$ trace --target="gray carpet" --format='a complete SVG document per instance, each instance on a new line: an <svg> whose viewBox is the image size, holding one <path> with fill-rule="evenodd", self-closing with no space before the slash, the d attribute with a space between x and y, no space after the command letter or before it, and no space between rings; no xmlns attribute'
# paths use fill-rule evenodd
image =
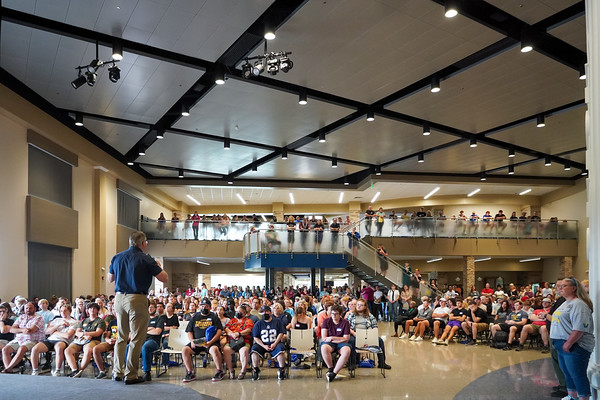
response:
<svg viewBox="0 0 600 400"><path fill-rule="evenodd" d="M558 384L552 366L550 357L543 359L517 364L495 371L489 373L473 381L455 396L453 400L526 400L546 398L551 398L552 387Z"/></svg>
<svg viewBox="0 0 600 400"><path fill-rule="evenodd" d="M64 377L38 376L11 374L0 374L0 399L26 399L65 400L111 398L126 398L130 400L139 399L182 399L219 400L213 397L201 394L191 389L171 384L155 382L132 385L125 385L121 382L114 382L110 379L98 380L83 378L76 379Z"/></svg>

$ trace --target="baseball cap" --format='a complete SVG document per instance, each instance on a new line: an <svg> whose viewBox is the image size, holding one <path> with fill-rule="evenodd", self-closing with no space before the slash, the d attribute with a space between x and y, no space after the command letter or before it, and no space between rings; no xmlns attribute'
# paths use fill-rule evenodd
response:
<svg viewBox="0 0 600 400"><path fill-rule="evenodd" d="M206 305L211 306L211 303L209 299L208 298L204 298L200 303L200 305Z"/></svg>
<svg viewBox="0 0 600 400"><path fill-rule="evenodd" d="M265 305L263 305L260 309L260 313L269 312L271 312L271 308L269 306Z"/></svg>
<svg viewBox="0 0 600 400"><path fill-rule="evenodd" d="M443 297L439 299L441 300L440 301L448 302L447 301L447 299Z"/></svg>
<svg viewBox="0 0 600 400"><path fill-rule="evenodd" d="M542 301L542 303L545 302L551 303L552 301L551 299L547 298L543 298Z"/></svg>

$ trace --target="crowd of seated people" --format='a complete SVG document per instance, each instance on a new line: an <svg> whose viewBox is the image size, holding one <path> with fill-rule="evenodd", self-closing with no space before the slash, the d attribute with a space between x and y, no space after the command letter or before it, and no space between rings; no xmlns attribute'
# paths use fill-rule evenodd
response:
<svg viewBox="0 0 600 400"><path fill-rule="evenodd" d="M278 366L277 379L285 379L286 356L284 352L290 329L312 330L320 344L317 350L327 368L326 379L332 382L350 357L357 357L353 350L357 329L375 329L380 321L369 311L368 301L362 298L358 287L323 288L313 293L306 287L289 287L273 289L219 285L214 288L189 286L185 291L165 289L149 295L149 312L151 316L142 353L142 367L145 380L151 380L150 370L153 362L159 362L167 368L170 364L168 353L155 360L156 351L167 346L169 333L186 320L185 334L189 342L182 352L183 365L186 369L183 383L196 379L192 356L202 354L212 359L216 369L213 382L226 378L241 380L250 372L253 380L261 379L261 360L270 356L272 364ZM76 378L86 375L86 369L93 360L99 372L94 377L100 380L109 376L103 355L113 352L118 325L112 308L113 296L79 297L71 304L66 298L38 299L31 301L18 296L10 303L0 303L0 347L2 351L3 373L15 372L23 363L23 358L29 353L33 375L49 372L54 376L66 375ZM529 284L518 288L511 283L505 290L500 286L491 295L487 284L482 294L459 296L414 299L409 290L402 290L408 294L400 297L394 337L422 342L426 332L431 331L433 344L447 347L459 334L467 338L462 343L469 345L477 344L480 332L506 332L509 337L505 350L521 351L529 337L540 335L543 353L548 353L548 332L546 321L556 296L549 284L545 282L534 295ZM384 342L379 338L379 368L392 368L387 364ZM238 354L240 373L236 374L232 354ZM48 356L51 352L56 354L53 369ZM330 356L335 352L339 354L337 362ZM46 363L40 364L42 354L46 354ZM300 360L294 364L308 369ZM49 311L54 317L45 322ZM64 372L66 362L71 372Z"/></svg>

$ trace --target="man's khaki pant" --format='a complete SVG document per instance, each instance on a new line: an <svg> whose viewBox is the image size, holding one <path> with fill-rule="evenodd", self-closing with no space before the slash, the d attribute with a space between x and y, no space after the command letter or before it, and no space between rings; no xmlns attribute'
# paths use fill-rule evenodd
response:
<svg viewBox="0 0 600 400"><path fill-rule="evenodd" d="M114 376L124 377L127 381L138 377L141 350L146 338L146 334L149 321L148 300L146 296L141 294L121 294L117 293L115 297L114 308L118 323L118 335L115 347L115 360L113 371ZM127 344L127 339L131 337L126 363L125 362L125 355Z"/></svg>

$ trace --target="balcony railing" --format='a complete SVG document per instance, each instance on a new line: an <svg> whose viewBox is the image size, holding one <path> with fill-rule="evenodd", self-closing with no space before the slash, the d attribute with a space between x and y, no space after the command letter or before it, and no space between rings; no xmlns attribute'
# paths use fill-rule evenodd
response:
<svg viewBox="0 0 600 400"><path fill-rule="evenodd" d="M393 220L385 218L382 224L362 219L355 224L361 236L393 237L440 238L503 238L526 239L578 239L578 222L574 220L511 221L495 222L445 219L447 220L420 218L407 220L397 219ZM272 224L267 222L235 222L205 221L197 222L186 220L176 222L151 220L144 218L141 222L141 228L150 240L169 240L242 241L251 228L266 232ZM284 223L274 224L274 230L281 244L277 246L285 253L289 247L292 252L315 252L315 246L319 252L326 251L338 252L337 246L341 246L344 235L340 234L340 238L334 240L334 234L327 229L318 235L315 231L304 232L294 231L288 232ZM341 230L349 228L342 225ZM315 245L321 239L320 245Z"/></svg>

